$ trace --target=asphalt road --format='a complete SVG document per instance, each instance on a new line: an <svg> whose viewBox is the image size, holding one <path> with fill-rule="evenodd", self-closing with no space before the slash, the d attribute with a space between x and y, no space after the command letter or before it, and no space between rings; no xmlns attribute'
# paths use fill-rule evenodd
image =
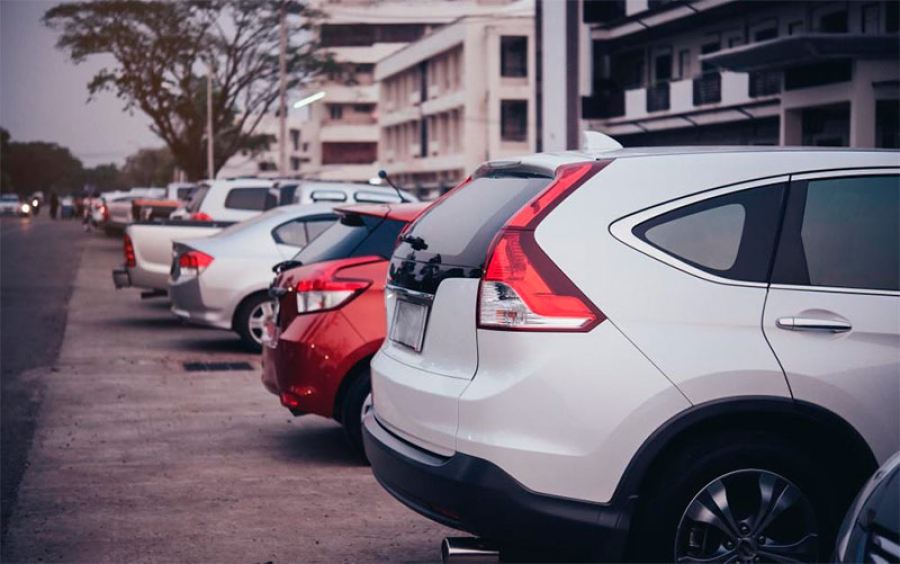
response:
<svg viewBox="0 0 900 564"><path fill-rule="evenodd" d="M44 247L60 247L31 261L45 263L58 253L74 263L74 275L55 269L51 277L38 267L14 276L21 295L9 302L28 301L26 291L42 297L41 287L59 284L61 296L71 295L67 308L63 300L56 313L67 312L62 345L51 365L25 372L26 381L42 390L27 462L3 547L3 562L419 562L439 560L439 541L445 536L459 534L412 513L380 488L366 465L352 454L337 423L313 416L293 418L260 383L259 356L243 352L235 333L185 326L171 316L167 300L141 300L137 291L115 291L109 270L121 262L121 241L78 231L77 225L37 224L42 230L33 235L51 239ZM7 336L7 258L24 255L14 229L4 222L2 240L4 275L3 330ZM185 362L247 362L249 370L192 372L185 369ZM33 331L48 333L60 317L36 319ZM16 342L29 340L10 318L10 329Z"/></svg>
<svg viewBox="0 0 900 564"><path fill-rule="evenodd" d="M44 381L34 369L51 366L57 358L65 329L67 306L85 241L80 223L76 221L51 221L46 212L34 218L0 217L0 485L0 516L2 520L1 559L5 561L6 536L10 517L15 509L18 489L25 467L43 391Z"/></svg>

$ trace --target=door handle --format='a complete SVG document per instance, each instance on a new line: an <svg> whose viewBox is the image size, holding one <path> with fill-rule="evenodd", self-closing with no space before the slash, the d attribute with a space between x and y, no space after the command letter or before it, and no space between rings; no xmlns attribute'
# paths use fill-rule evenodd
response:
<svg viewBox="0 0 900 564"><path fill-rule="evenodd" d="M849 331L853 328L850 323L843 321L831 319L824 319L805 317L781 317L776 320L776 326L781 329L800 331L819 331L836 333Z"/></svg>

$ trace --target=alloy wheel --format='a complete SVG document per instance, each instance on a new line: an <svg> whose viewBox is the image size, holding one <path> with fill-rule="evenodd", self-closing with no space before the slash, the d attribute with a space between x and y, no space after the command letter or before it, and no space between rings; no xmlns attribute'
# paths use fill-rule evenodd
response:
<svg viewBox="0 0 900 564"><path fill-rule="evenodd" d="M678 525L675 547L675 561L688 563L713 562L744 564L763 562L814 562L818 560L819 532L815 513L809 500L797 486L782 476L766 470L748 469L730 473L713 480L698 493L689 504Z"/></svg>
<svg viewBox="0 0 900 564"><path fill-rule="evenodd" d="M248 325L249 333L257 344L261 344L265 328L265 324L267 320L274 316L274 308L271 301L267 300L258 304L252 309L248 318Z"/></svg>

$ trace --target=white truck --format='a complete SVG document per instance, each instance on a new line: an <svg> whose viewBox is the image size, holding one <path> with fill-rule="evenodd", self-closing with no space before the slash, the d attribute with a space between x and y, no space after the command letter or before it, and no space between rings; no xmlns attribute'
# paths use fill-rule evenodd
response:
<svg viewBox="0 0 900 564"><path fill-rule="evenodd" d="M111 271L116 288L136 287L144 290L142 298L167 295L169 274L171 267L173 241L211 236L231 224L255 217L264 211L282 205L298 203L332 202L336 204L351 203L398 203L402 201L418 201L415 197L391 188L363 184L321 181L246 179L212 181L201 183L194 193L184 213L173 214L173 219L162 221L136 222L127 226L123 240L125 266Z"/></svg>

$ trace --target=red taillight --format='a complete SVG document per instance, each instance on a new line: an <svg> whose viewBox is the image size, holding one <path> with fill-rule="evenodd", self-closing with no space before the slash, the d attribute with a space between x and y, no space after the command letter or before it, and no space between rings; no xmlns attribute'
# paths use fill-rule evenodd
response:
<svg viewBox="0 0 900 564"><path fill-rule="evenodd" d="M207 214L203 212L196 212L190 215L190 219L197 221L213 221L212 217Z"/></svg>
<svg viewBox="0 0 900 564"><path fill-rule="evenodd" d="M179 266L182 272L186 270L195 270L199 274L213 262L214 258L208 254L195 250L191 250L184 253L179 256Z"/></svg>
<svg viewBox="0 0 900 564"><path fill-rule="evenodd" d="M132 240L128 234L125 234L123 238L123 246L125 261L125 266L128 268L134 268L136 265L136 261L133 243Z"/></svg>
<svg viewBox="0 0 900 564"><path fill-rule="evenodd" d="M298 281L295 290L297 294L297 313L301 314L324 311L338 308L344 306L374 283L370 280L341 278L338 275L342 270L367 263L385 260L380 257L371 256L325 263L315 270L308 276Z"/></svg>
<svg viewBox="0 0 900 564"><path fill-rule="evenodd" d="M554 181L514 215L500 231L492 244L479 293L479 328L536 331L588 331L607 318L551 260L535 241L534 231L540 222L569 195L611 161L580 163L559 167Z"/></svg>
<svg viewBox="0 0 900 564"><path fill-rule="evenodd" d="M109 211L108 210L108 206L104 205L99 209L101 209L102 217L104 221L109 221L110 217Z"/></svg>

